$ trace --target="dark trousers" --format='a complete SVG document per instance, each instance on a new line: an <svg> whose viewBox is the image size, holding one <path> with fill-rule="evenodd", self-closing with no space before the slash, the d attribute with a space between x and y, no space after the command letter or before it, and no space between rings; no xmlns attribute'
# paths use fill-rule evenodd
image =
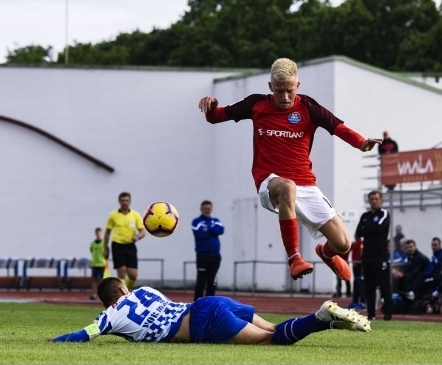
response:
<svg viewBox="0 0 442 365"><path fill-rule="evenodd" d="M423 273L419 273L417 276L412 289L416 295L416 299L420 300L427 296L431 295L433 291L437 290L441 284L439 280L432 275L427 275Z"/></svg>
<svg viewBox="0 0 442 365"><path fill-rule="evenodd" d="M416 293L417 292L418 292L422 284L423 280L423 275L424 274L420 273L414 276L408 276L403 278L403 282L404 290L407 292L412 291Z"/></svg>
<svg viewBox="0 0 442 365"><path fill-rule="evenodd" d="M392 315L392 303L391 296L392 298L390 279L390 266L385 258L368 257L362 259L362 264L365 284L367 305L367 313L368 317L375 317L376 291L376 286L380 287L381 296L384 300L383 309L384 315Z"/></svg>
<svg viewBox="0 0 442 365"><path fill-rule="evenodd" d="M358 303L365 303L366 301L365 284L362 269L362 264L360 263L353 263L353 303L357 304Z"/></svg>
<svg viewBox="0 0 442 365"><path fill-rule="evenodd" d="M336 280L337 280L336 287L336 295L337 297L341 297L342 293L342 282L343 280L341 278L337 277ZM346 296L349 297L351 296L351 285L350 281L344 281L346 289Z"/></svg>
<svg viewBox="0 0 442 365"><path fill-rule="evenodd" d="M214 296L216 289L217 285L216 278L217 273L220 266L221 259L220 255L213 256L209 256L197 254L196 264L197 268L197 276L195 289L194 300L204 296L204 290L205 292L205 296Z"/></svg>

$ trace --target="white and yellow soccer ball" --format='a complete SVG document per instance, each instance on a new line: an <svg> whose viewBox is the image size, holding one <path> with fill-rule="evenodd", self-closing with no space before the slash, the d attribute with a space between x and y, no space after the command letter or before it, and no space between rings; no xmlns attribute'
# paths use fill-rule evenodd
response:
<svg viewBox="0 0 442 365"><path fill-rule="evenodd" d="M177 228L179 224L179 216L178 212L175 207L171 204L163 201L159 201L152 204L148 207L146 209L143 216L143 222L146 229L150 234L156 237L166 237L172 234Z"/></svg>

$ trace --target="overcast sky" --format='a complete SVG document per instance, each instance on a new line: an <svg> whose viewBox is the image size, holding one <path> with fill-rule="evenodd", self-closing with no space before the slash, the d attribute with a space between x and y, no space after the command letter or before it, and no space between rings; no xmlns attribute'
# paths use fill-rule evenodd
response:
<svg viewBox="0 0 442 365"><path fill-rule="evenodd" d="M188 8L188 0L0 0L0 63L4 63L8 50L33 44L45 47L52 46L59 52L63 50L66 43L66 3L68 10L68 42L71 46L75 41L83 43L96 43L100 41L112 39L121 32L129 33L137 29L149 33L153 27L166 28L180 18ZM339 5L344 0L332 0L332 5Z"/></svg>

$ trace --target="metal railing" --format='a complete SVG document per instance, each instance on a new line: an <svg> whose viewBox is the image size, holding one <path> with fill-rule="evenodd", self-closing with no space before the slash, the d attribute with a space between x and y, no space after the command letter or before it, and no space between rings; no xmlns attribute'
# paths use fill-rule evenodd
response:
<svg viewBox="0 0 442 365"><path fill-rule="evenodd" d="M141 258L137 260L140 262L160 262L160 289L164 288L164 261L166 261L162 258Z"/></svg>
<svg viewBox="0 0 442 365"><path fill-rule="evenodd" d="M287 261L278 261L256 260L245 260L243 261L234 261L234 265L233 292L235 293L239 290L237 284L237 273L239 265L252 264L252 279L251 291L253 295L256 291L257 284L256 281L256 270L258 264L282 265L287 266ZM318 265L325 265L323 261L309 261L313 266L313 272L309 276L311 280L311 290L309 294L314 298L319 293L316 293L316 275L317 271L316 269ZM294 281L290 279L288 289L287 291L289 292L291 297L295 293L293 283L294 285ZM356 263L360 263L360 261L353 261ZM353 262L349 261L350 266Z"/></svg>
<svg viewBox="0 0 442 365"><path fill-rule="evenodd" d="M183 290L186 294L187 290L187 266L188 264L192 264L195 265L196 263L196 261L184 261L183 264Z"/></svg>
<svg viewBox="0 0 442 365"><path fill-rule="evenodd" d="M63 278L67 278L69 270L77 269L83 271L83 276L87 277L87 270L90 269L89 264L89 259L84 258L76 259L68 259L64 258L58 259L53 258L47 259L40 258L38 259L33 258L29 259L22 258L14 259L8 258L10 259L0 259L0 269L6 270L6 274L9 278L11 276L19 277L23 280L29 276L29 270L32 270L35 274L35 270L50 274L47 276L53 276ZM160 275L159 289L164 288L164 258L139 258L138 262L160 262L160 268L159 277ZM114 261L110 257L109 262Z"/></svg>

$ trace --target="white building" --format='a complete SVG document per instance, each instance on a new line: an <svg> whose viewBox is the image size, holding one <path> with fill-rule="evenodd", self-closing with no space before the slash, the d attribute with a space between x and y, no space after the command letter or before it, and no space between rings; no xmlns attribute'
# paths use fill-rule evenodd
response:
<svg viewBox="0 0 442 365"><path fill-rule="evenodd" d="M276 216L260 207L250 171L252 158L252 129L250 121L230 122L214 125L207 123L198 108L198 101L205 95L215 95L224 106L252 93L268 93L269 70L253 73L225 70L220 71L150 68L129 69L0 67L0 116L21 121L45 131L114 168L113 174L49 139L28 129L0 120L0 196L1 202L0 257L28 258L51 257L61 258L88 257L89 244L94 238L94 227L104 228L109 212L118 207L117 195L124 190L132 193L132 208L142 212L147 205L158 200L170 201L178 210L181 218L178 230L168 238L147 237L138 243L139 258L163 258L165 262L165 280L180 286L183 279L183 262L194 260L193 237L190 227L191 220L199 215L199 203L206 198L214 202L214 215L222 220L227 230L221 238L223 259L219 275L219 286L233 288L235 261L256 260L273 262L257 265L255 287L259 290L285 290L292 282L287 277L287 268ZM332 57L299 64L300 92L311 96L365 137L380 138L386 129L399 144L400 151L430 148L442 141L440 126L442 115L442 90L342 57ZM318 130L311 155L318 185L345 219L351 238L359 217L366 208L364 195L376 185L376 171L362 166L377 163L374 152L364 154L323 130ZM419 248L430 256L430 238L442 234L441 207L432 210L394 214L394 224L401 223L407 236L411 227ZM295 283L297 289L332 291L334 277L322 263L316 269L316 274ZM236 278L239 288L252 288L252 264L239 265ZM158 279L160 265L155 262L140 263L140 279ZM306 260L319 261L314 252L316 243L302 230L302 251ZM196 274L193 264L188 264L186 278L193 280Z"/></svg>

